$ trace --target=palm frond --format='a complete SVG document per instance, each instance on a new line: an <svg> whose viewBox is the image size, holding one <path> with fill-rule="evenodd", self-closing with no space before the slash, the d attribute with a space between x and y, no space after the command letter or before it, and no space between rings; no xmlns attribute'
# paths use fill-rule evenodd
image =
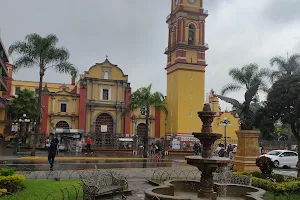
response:
<svg viewBox="0 0 300 200"><path fill-rule="evenodd" d="M13 53L23 54L26 53L26 55L30 55L30 50L29 46L26 42L22 41L17 41L15 42L9 47L8 52L10 56Z"/></svg>
<svg viewBox="0 0 300 200"><path fill-rule="evenodd" d="M227 92L234 91L240 91L238 90L243 89L242 86L238 85L240 84L232 83L230 83L226 85L221 89L221 95L223 95L227 93Z"/></svg>
<svg viewBox="0 0 300 200"><path fill-rule="evenodd" d="M72 69L70 74L72 75L70 76L77 78L79 73L79 70L77 68L73 67L73 69Z"/></svg>
<svg viewBox="0 0 300 200"><path fill-rule="evenodd" d="M276 65L281 66L285 66L286 61L284 60L286 59L281 56L277 56L270 59L270 65L273 66L276 64Z"/></svg>
<svg viewBox="0 0 300 200"><path fill-rule="evenodd" d="M282 73L279 71L271 71L270 74L270 76L269 76L272 83L274 83L276 79L278 79L281 75L282 77Z"/></svg>
<svg viewBox="0 0 300 200"><path fill-rule="evenodd" d="M48 35L44 38L45 42L45 45L51 47L55 47L58 41L58 39L56 35L54 34L50 34Z"/></svg>
<svg viewBox="0 0 300 200"><path fill-rule="evenodd" d="M55 66L54 67L56 71L60 73L71 74L74 70L75 69L73 65L74 64L72 64L68 62L62 62L60 63Z"/></svg>
<svg viewBox="0 0 300 200"><path fill-rule="evenodd" d="M25 56L20 57L15 61L14 66L15 66L14 70L16 71L22 68L30 68L35 67L37 63L36 64L35 60L28 56L23 55Z"/></svg>
<svg viewBox="0 0 300 200"><path fill-rule="evenodd" d="M244 65L242 68L242 69L244 76L246 88L249 89L251 87L251 83L253 78L257 78L259 79L257 72L258 72L259 68L257 64L255 63L249 63L251 64Z"/></svg>
<svg viewBox="0 0 300 200"><path fill-rule="evenodd" d="M232 78L235 81L243 85L247 84L246 83L245 77L243 71L241 69L237 68L233 68L229 70L229 74Z"/></svg>

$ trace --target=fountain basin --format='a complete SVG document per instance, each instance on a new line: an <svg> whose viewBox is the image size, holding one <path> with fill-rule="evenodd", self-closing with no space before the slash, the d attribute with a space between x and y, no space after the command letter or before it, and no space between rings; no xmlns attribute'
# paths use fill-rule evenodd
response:
<svg viewBox="0 0 300 200"><path fill-rule="evenodd" d="M202 197L198 197L198 194L201 187L200 181L192 180L172 180L164 182L164 185L147 189L145 192L145 200L204 200L209 200L209 198ZM224 184L214 183L214 190L217 194L217 200L263 200L263 196L267 193L264 190L250 186L239 185L237 184Z"/></svg>
<svg viewBox="0 0 300 200"><path fill-rule="evenodd" d="M187 164L192 165L197 167L199 165L206 164L204 165L217 164L219 166L227 165L231 162L229 158L223 157L218 157L214 156L210 158L204 158L201 156L187 156L186 155L185 160L187 160Z"/></svg>

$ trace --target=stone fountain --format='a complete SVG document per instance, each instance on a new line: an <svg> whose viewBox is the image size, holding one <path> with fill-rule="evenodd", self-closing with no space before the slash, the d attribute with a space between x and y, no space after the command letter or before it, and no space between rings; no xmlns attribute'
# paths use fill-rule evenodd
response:
<svg viewBox="0 0 300 200"><path fill-rule="evenodd" d="M200 185L201 183L199 194L198 192L198 197L205 197L212 200L216 200L217 196L217 192L214 192L213 172L215 172L218 167L225 167L230 161L230 159L222 157L214 157L214 151L213 146L214 142L222 137L222 134L218 133L213 133L212 128L212 123L216 113L212 112L209 104L205 104L202 112L198 112L198 116L202 121L202 129L200 133L193 133L194 137L199 139L202 145L202 157L198 156L189 156L185 158L188 164L195 166L202 172L201 174Z"/></svg>
<svg viewBox="0 0 300 200"><path fill-rule="evenodd" d="M148 189L145 192L145 200L151 200L155 199L164 200L210 200L224 199L239 200L263 200L264 191L256 187L233 184L218 184L213 182L213 174L218 168L227 166L230 161L228 158L216 157L214 155L214 151L213 146L214 142L222 137L222 134L218 133L213 133L212 128L212 123L216 113L211 111L211 108L209 104L204 104L203 111L197 113L202 122L202 129L200 133L192 133L200 141L203 146L202 151L202 156L186 156L187 163L196 167L202 172L200 181L190 180L175 180L167 181L161 186ZM227 191L226 196L222 196L220 188L225 186Z"/></svg>

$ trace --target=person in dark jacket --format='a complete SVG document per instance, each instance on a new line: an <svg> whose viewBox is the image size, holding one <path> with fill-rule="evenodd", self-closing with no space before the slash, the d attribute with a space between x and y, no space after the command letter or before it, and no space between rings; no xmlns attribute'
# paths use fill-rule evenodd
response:
<svg viewBox="0 0 300 200"><path fill-rule="evenodd" d="M56 139L52 139L51 142L50 146L48 150L48 159L50 166L50 171L54 170L53 169L54 162L56 154L57 154L57 149L58 145L55 140Z"/></svg>

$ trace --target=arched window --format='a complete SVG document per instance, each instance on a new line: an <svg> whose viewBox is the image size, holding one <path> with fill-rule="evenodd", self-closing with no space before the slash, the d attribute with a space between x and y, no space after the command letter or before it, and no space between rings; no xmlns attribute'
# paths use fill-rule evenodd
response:
<svg viewBox="0 0 300 200"><path fill-rule="evenodd" d="M195 24L191 23L189 25L189 31L188 40L188 44L195 44L196 27Z"/></svg>
<svg viewBox="0 0 300 200"><path fill-rule="evenodd" d="M68 128L70 128L68 123L65 121L60 121L56 123L56 128L70 129Z"/></svg>
<svg viewBox="0 0 300 200"><path fill-rule="evenodd" d="M176 42L176 41L177 33L176 35L177 29L175 25L172 30L172 44L175 44Z"/></svg>
<svg viewBox="0 0 300 200"><path fill-rule="evenodd" d="M107 80L108 78L109 80L109 72L108 71L104 71L104 75L103 78Z"/></svg>

